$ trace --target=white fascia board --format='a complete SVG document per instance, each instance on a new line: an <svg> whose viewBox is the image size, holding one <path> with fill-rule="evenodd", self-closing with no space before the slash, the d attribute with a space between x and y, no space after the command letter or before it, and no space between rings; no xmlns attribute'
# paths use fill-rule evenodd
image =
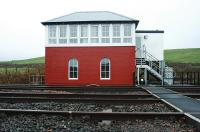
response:
<svg viewBox="0 0 200 132"><path fill-rule="evenodd" d="M127 44L121 43L119 44L115 43L117 44L113 43L98 43L90 44L92 43L87 44L83 43L84 44L46 44L45 47L105 47L120 46L135 46L135 44L131 43L125 43Z"/></svg>

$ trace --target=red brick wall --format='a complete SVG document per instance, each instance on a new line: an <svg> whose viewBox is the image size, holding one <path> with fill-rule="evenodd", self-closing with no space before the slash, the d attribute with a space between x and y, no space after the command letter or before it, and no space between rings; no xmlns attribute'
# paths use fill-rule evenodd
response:
<svg viewBox="0 0 200 132"><path fill-rule="evenodd" d="M68 48L60 47L47 47L45 52L46 56L45 61L45 81L46 85L59 85L78 86L82 86L90 84L94 84L108 86L124 86L124 85L128 86L133 85L134 81L133 74L134 71L135 73L135 47L75 47L66 47ZM111 62L111 79L109 80L100 80L100 60L105 57L109 58ZM68 80L68 61L72 58L76 58L78 61L78 80Z"/></svg>

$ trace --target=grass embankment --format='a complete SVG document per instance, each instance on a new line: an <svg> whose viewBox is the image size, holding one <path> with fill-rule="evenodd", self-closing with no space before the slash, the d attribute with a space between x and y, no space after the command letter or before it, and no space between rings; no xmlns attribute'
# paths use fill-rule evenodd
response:
<svg viewBox="0 0 200 132"><path fill-rule="evenodd" d="M21 60L16 60L8 61L0 62L0 63L13 64L43 64L45 60L44 61L44 57L38 57L34 58Z"/></svg>
<svg viewBox="0 0 200 132"><path fill-rule="evenodd" d="M164 53L164 57L166 62L169 63L200 63L200 48L189 48L187 49L175 49L165 50Z"/></svg>

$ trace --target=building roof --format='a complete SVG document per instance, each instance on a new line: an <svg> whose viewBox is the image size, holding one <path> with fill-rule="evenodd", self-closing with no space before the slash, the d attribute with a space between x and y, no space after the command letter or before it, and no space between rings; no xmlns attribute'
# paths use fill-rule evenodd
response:
<svg viewBox="0 0 200 132"><path fill-rule="evenodd" d="M136 33L164 33L164 31L162 30L136 30Z"/></svg>
<svg viewBox="0 0 200 132"><path fill-rule="evenodd" d="M56 24L73 23L103 23L113 22L120 23L118 22L132 23L136 23L136 27L138 25L139 21L140 20L133 19L119 14L107 11L91 11L87 12L77 12L66 15L56 18L43 22L42 23L43 25Z"/></svg>

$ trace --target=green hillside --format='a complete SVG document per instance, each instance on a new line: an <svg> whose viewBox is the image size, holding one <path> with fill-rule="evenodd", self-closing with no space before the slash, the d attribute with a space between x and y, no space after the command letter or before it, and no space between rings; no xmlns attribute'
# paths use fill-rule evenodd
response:
<svg viewBox="0 0 200 132"><path fill-rule="evenodd" d="M164 53L164 57L166 62L169 63L200 63L200 48L189 48L187 49L173 49L165 50ZM34 58L22 60L17 60L4 62L0 62L1 63L18 64L35 64L44 63L44 57L36 57L38 58Z"/></svg>
<svg viewBox="0 0 200 132"><path fill-rule="evenodd" d="M200 63L200 48L189 48L187 49L175 49L165 50L164 53L164 57L166 62L169 63Z"/></svg>
<svg viewBox="0 0 200 132"><path fill-rule="evenodd" d="M40 64L44 63L44 57L38 57L34 58L21 60L17 60L9 61L0 62L1 63L14 64Z"/></svg>

